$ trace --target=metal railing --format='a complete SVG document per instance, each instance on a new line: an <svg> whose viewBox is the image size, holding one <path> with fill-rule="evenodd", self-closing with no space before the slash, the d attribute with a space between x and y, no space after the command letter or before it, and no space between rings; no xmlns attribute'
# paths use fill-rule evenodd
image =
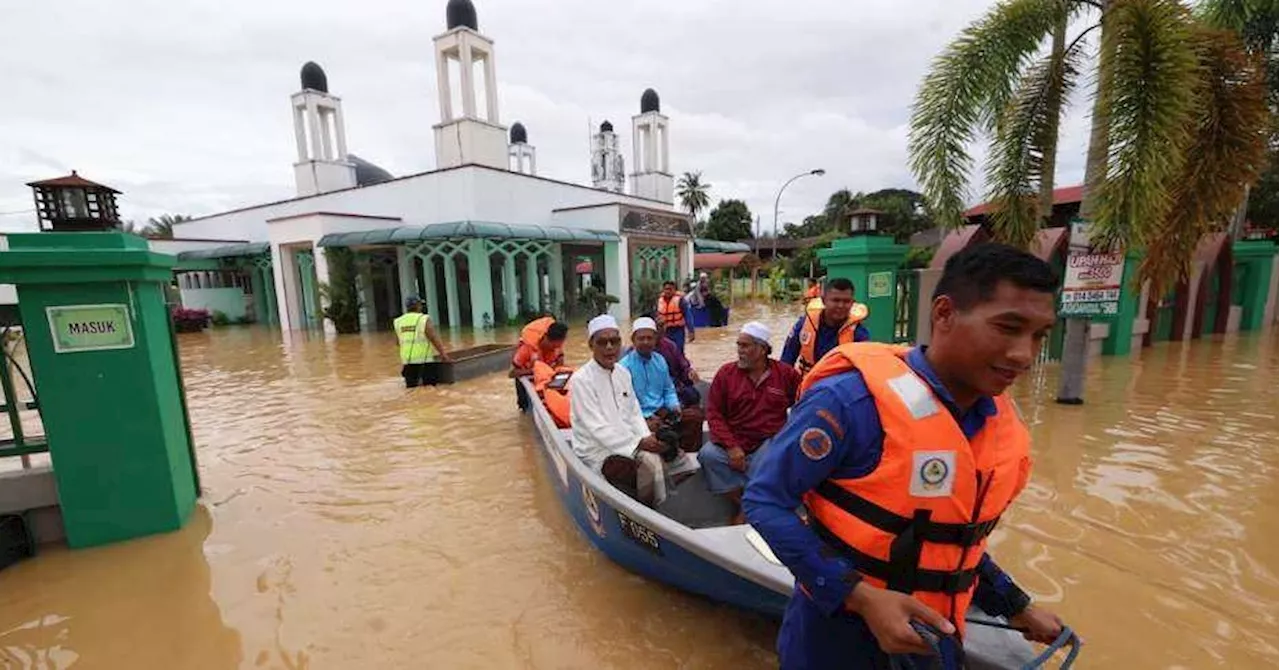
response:
<svg viewBox="0 0 1280 670"><path fill-rule="evenodd" d="M893 339L893 343L914 343L917 331L917 315L919 284L919 271L912 269L899 269L896 273L896 295Z"/></svg>
<svg viewBox="0 0 1280 670"><path fill-rule="evenodd" d="M10 432L7 437L0 437L0 458L19 457L23 468L28 470L31 466L30 455L48 452L48 442L43 434L29 434L23 424L24 412L35 412L37 419L40 415L38 396L30 374L23 367L23 362L17 354L25 350L25 342L21 331L6 326L0 333L0 348L4 349L0 363L0 387L3 391L3 402L0 409L8 418ZM15 385L14 376L15 370L21 379L27 392L25 399L19 392L19 387Z"/></svg>

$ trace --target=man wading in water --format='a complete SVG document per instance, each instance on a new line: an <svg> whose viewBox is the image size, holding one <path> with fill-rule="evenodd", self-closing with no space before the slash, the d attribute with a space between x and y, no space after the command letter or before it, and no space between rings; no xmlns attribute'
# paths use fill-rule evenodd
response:
<svg viewBox="0 0 1280 670"><path fill-rule="evenodd" d="M432 384L436 381L428 378L427 363L434 361L437 354L443 362L452 361L431 323L430 317L423 312L423 301L416 296L409 296L405 301L406 312L394 320L393 328L397 336L404 380L407 388L411 388L426 384Z"/></svg>

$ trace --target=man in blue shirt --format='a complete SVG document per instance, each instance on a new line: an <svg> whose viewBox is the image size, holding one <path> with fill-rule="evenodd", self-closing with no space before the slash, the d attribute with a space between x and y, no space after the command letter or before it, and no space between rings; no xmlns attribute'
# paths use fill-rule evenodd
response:
<svg viewBox="0 0 1280 670"><path fill-rule="evenodd" d="M821 308L806 308L805 314L796 321L786 341L779 360L795 367L804 374L829 351L844 343L870 340L870 333L861 322L868 314L866 306L855 302L853 282L845 278L835 278L828 281L822 292Z"/></svg>
<svg viewBox="0 0 1280 670"><path fill-rule="evenodd" d="M656 353L657 339L657 326L653 318L643 317L635 320L632 327L633 350L619 361L630 373L634 390L644 418L651 422L651 426L660 423L667 414L680 415L681 405L668 366L664 358Z"/></svg>
<svg viewBox="0 0 1280 670"><path fill-rule="evenodd" d="M854 369L818 380L807 388L744 492L745 516L797 578L779 635L778 651L783 669L888 668L888 654L910 654L910 667L931 668L930 649L910 625L913 620L930 624L948 636L956 630L950 621L912 596L865 582L853 560L816 534L796 513L806 494L832 481L864 479L879 467L887 440L877 406L861 371ZM995 400L1033 361L1056 320L1053 302L1058 280L1047 264L1032 255L1005 245L979 245L950 258L932 301L933 345L914 349L906 357L906 365L955 421L966 440L972 440L996 412ZM1050 643L1062 630L1057 616L1030 604L1030 598L985 554L979 563L973 603L991 615L1005 616L1031 640ZM954 640L944 637L944 667L958 667Z"/></svg>

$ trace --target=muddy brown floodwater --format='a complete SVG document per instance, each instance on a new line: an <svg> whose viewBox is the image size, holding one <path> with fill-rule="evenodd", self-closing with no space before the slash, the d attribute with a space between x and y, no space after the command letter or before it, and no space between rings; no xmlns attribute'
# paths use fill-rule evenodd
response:
<svg viewBox="0 0 1280 670"><path fill-rule="evenodd" d="M634 577L594 552L562 511L534 451L535 433L515 408L511 382L499 374L453 387L404 390L390 334L283 339L266 329L232 328L181 337L182 359L206 495L186 529L170 534L76 553L54 547L0 574L0 666L22 668L776 668L774 623ZM1274 668L1277 663L1277 338L1270 334L1153 347L1134 360L1105 359L1091 365L1087 406L1075 408L1052 404L1057 368L1049 365L1020 381L1015 392L1034 431L1036 462L1032 483L993 539L993 554L1037 599L1052 606L1085 636L1084 668ZM695 365L707 377L732 356L734 332L703 331L690 348ZM743 304L733 316L767 320L780 343L790 310ZM580 327L574 329L570 360L585 360Z"/></svg>

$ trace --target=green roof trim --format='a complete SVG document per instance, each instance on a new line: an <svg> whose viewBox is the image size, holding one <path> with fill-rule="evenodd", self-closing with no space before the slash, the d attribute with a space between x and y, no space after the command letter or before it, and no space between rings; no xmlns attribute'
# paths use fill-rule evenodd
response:
<svg viewBox="0 0 1280 670"><path fill-rule="evenodd" d="M616 232L568 228L567 227L470 221L460 221L419 226L407 226L367 231L326 234L317 244L321 247L345 247L370 245L403 244L436 239L456 239L481 238L546 240L560 242L615 242L621 240Z"/></svg>
<svg viewBox="0 0 1280 670"><path fill-rule="evenodd" d="M252 243L241 243L221 246L213 248L185 251L179 253L177 257L180 261L255 256L270 252L270 245L266 242L256 242Z"/></svg>
<svg viewBox="0 0 1280 670"><path fill-rule="evenodd" d="M745 243L735 242L728 242L704 238L697 238L694 240L695 246L695 251L700 253L711 252L738 253L751 252L751 247Z"/></svg>

